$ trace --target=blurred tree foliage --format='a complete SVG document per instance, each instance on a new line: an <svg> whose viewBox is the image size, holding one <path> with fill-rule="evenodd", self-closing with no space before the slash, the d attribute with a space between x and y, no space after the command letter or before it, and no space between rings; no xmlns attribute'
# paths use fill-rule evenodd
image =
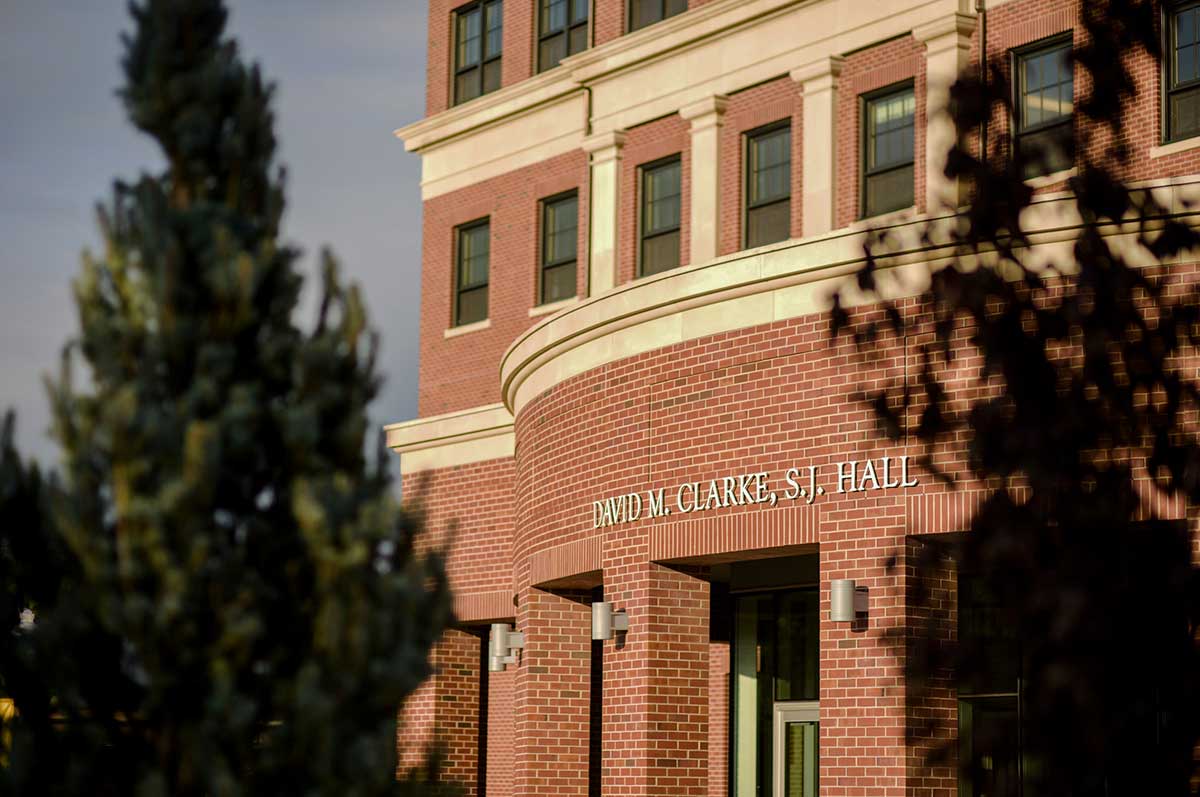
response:
<svg viewBox="0 0 1200 797"><path fill-rule="evenodd" d="M135 32L125 39L123 101L132 123L159 144L167 166L162 174L119 184L99 214L106 250L86 260L74 288L81 331L65 352L61 375L49 384L62 472L43 475L14 451L10 415L0 441L0 689L16 703L7 765L0 768L0 793L118 795L389 795L411 787L396 782L396 711L428 672L427 652L450 618L442 560L413 552L417 521L398 510L380 449L373 465L364 454L368 404L377 393L376 346L358 291L340 282L332 256L324 253L318 317L310 332L293 322L302 284L295 251L279 240L284 175L276 166L270 87L224 35L227 12L220 0L146 0L131 4ZM90 369L85 388L73 383L71 363L81 357ZM37 610L33 627L19 620L26 607Z"/></svg>
<svg viewBox="0 0 1200 797"><path fill-rule="evenodd" d="M1086 0L1074 50L1076 88L1076 175L1069 182L1081 227L1069 256L1045 269L1037 262L1021 220L1034 200L1009 136L992 134L987 157L979 157L978 136L965 135L951 154L946 175L969 181L974 196L956 226L930 221L924 240L952 243L959 257L938 271L916 303L886 300L881 291L895 242L888 232L873 233L855 289L879 301L871 309L851 310L845 293L834 303L833 335L851 335L862 352L875 351L883 338L904 341L916 363L900 380L867 397L891 438L923 446L925 468L954 483L943 452L966 444L966 476L994 489L970 520L969 532L953 545L914 539L907 564L915 576L910 601L923 619L904 639L912 703L946 685L996 684L1002 658L1013 657L1003 690L1018 695L1007 718L995 711L986 757L967 748L969 704L960 701L960 740L936 731L936 711L911 733L932 740L930 767L959 756L973 795L1184 795L1200 787L1196 755L1200 734L1200 585L1194 511L1180 521L1140 510L1151 486L1194 507L1200 502L1200 388L1200 294L1164 264L1197 261L1200 235L1159 195L1125 185L1134 139L1125 116L1135 96L1134 63L1160 58L1162 3L1149 0ZM951 112L961 131L975 131L994 118L1012 118L1008 70L995 63L988 71L963 76L952 90ZM972 576L974 599L959 591L958 618L940 596L948 571ZM953 396L950 382L976 369L975 397Z"/></svg>

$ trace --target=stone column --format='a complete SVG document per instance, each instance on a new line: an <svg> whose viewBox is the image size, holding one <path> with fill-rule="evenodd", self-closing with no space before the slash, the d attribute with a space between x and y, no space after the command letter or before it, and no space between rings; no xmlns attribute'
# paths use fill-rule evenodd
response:
<svg viewBox="0 0 1200 797"><path fill-rule="evenodd" d="M951 87L958 77L970 64L970 39L976 24L976 16L957 12L915 29L912 36L926 44L926 129L925 208L927 213L958 209L966 200L961 180L946 178L945 171L948 153L959 139L959 133L947 110Z"/></svg>
<svg viewBox="0 0 1200 797"><path fill-rule="evenodd" d="M720 226L719 146L720 130L728 99L721 95L714 95L684 107L680 111L681 117L691 123L691 186L690 259L692 263L700 263L717 258Z"/></svg>
<svg viewBox="0 0 1200 797"><path fill-rule="evenodd" d="M619 130L594 134L583 141L583 149L590 154L591 183L590 192L590 220L589 224L590 246L588 296L594 296L615 286L618 260L619 194L621 151L625 141L625 134Z"/></svg>
<svg viewBox="0 0 1200 797"><path fill-rule="evenodd" d="M803 212L803 236L817 235L831 231L836 227L837 173L837 85L843 62L840 56L831 56L808 64L791 72L791 78L803 85L803 155L802 160Z"/></svg>

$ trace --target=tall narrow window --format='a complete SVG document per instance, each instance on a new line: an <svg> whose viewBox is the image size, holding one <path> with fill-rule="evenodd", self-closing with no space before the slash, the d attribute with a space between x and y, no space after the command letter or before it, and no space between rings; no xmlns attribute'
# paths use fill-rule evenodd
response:
<svg viewBox="0 0 1200 797"><path fill-rule="evenodd" d="M1166 117L1167 140L1173 141L1200 135L1200 3L1186 3L1172 9L1169 13L1170 24L1168 33Z"/></svg>
<svg viewBox="0 0 1200 797"><path fill-rule="evenodd" d="M576 295L577 239L578 200L577 194L573 193L545 200L542 204L542 244L540 298L542 304L565 300Z"/></svg>
<svg viewBox="0 0 1200 797"><path fill-rule="evenodd" d="M680 157L676 156L668 160L642 167L641 196L640 272L643 277L680 266L681 169Z"/></svg>
<svg viewBox="0 0 1200 797"><path fill-rule="evenodd" d="M458 9L454 13L455 45L454 104L462 103L498 89L501 81L502 29L502 0L481 0Z"/></svg>
<svg viewBox="0 0 1200 797"><path fill-rule="evenodd" d="M630 31L634 31L683 12L687 10L687 0L630 0Z"/></svg>
<svg viewBox="0 0 1200 797"><path fill-rule="evenodd" d="M1026 179L1050 174L1070 168L1074 162L1073 131L1073 73L1070 61L1071 41L1061 39L1053 43L1017 51L1014 55L1017 94L1015 105L1016 148L1023 175Z"/></svg>
<svg viewBox="0 0 1200 797"><path fill-rule="evenodd" d="M862 170L862 216L869 217L914 205L914 130L915 96L911 85L898 90L892 89L865 97L863 105L864 115Z"/></svg>
<svg viewBox="0 0 1200 797"><path fill-rule="evenodd" d="M745 246L750 248L784 240L790 237L791 197L791 124L783 123L748 134L746 144Z"/></svg>
<svg viewBox="0 0 1200 797"><path fill-rule="evenodd" d="M539 34L538 67L539 71L544 71L557 65L563 58L580 52L587 48L588 38L588 28L589 0L539 0Z"/></svg>
<svg viewBox="0 0 1200 797"><path fill-rule="evenodd" d="M485 320L488 316L489 243L489 221L484 220L457 228L457 266L455 315L454 324L460 326Z"/></svg>

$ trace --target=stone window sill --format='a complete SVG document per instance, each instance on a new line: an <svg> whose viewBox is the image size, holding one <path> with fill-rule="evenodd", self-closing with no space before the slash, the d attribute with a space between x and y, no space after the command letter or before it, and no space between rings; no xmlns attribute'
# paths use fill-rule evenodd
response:
<svg viewBox="0 0 1200 797"><path fill-rule="evenodd" d="M1149 148L1149 158L1154 159L1164 157L1196 149L1200 149L1200 135L1155 147Z"/></svg>
<svg viewBox="0 0 1200 797"><path fill-rule="evenodd" d="M575 296L570 298L551 303L544 304L533 307L529 309L528 314L530 318L548 315L578 303L579 299Z"/></svg>
<svg viewBox="0 0 1200 797"><path fill-rule="evenodd" d="M491 327L490 318L481 321L450 328L444 331L444 338L447 339L487 329Z"/></svg>
<svg viewBox="0 0 1200 797"><path fill-rule="evenodd" d="M1058 184L1076 176L1078 172L1076 167L1067 169L1041 176L1027 179L1024 181L1027 186L1036 190L1037 189Z"/></svg>

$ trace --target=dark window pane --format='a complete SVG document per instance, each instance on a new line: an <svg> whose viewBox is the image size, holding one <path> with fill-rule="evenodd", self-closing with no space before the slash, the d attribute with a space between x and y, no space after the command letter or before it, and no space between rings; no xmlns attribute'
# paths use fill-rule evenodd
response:
<svg viewBox="0 0 1200 797"><path fill-rule="evenodd" d="M778 599L778 612L776 616L775 677L775 700L818 700L819 606L819 596L816 589L784 593Z"/></svg>
<svg viewBox="0 0 1200 797"><path fill-rule="evenodd" d="M1074 163L1072 123L1067 123L1041 129L1035 132L1022 134L1019 139L1019 148L1022 161L1022 171L1024 179L1028 179L1051 174L1071 168Z"/></svg>
<svg viewBox="0 0 1200 797"><path fill-rule="evenodd" d="M1020 793L1018 758L1019 735L1016 696L995 698L964 700L959 702L960 749L959 764L960 794L969 797L1017 797Z"/></svg>
<svg viewBox="0 0 1200 797"><path fill-rule="evenodd" d="M503 17L502 2L492 2L485 5L487 17L487 48L486 57L493 57L499 55L502 51L502 21Z"/></svg>
<svg viewBox="0 0 1200 797"><path fill-rule="evenodd" d="M752 207L760 203L773 201L790 195L790 150L791 146L790 127L777 130L755 136L750 139L748 150L749 188L748 205Z"/></svg>
<svg viewBox="0 0 1200 797"><path fill-rule="evenodd" d="M489 225L481 224L460 231L459 242L459 288L468 288L488 283L489 235Z"/></svg>
<svg viewBox="0 0 1200 797"><path fill-rule="evenodd" d="M545 204L543 224L544 245L543 249L545 262L549 264L575 259L577 242L577 199L573 196Z"/></svg>
<svg viewBox="0 0 1200 797"><path fill-rule="evenodd" d="M867 172L913 162L915 98L912 88L901 92L870 100L867 107L868 140L867 145Z"/></svg>
<svg viewBox="0 0 1200 797"><path fill-rule="evenodd" d="M643 199L644 204L642 230L647 235L678 227L680 222L681 192L680 182L681 174L681 165L678 160L649 169L644 172L644 182Z"/></svg>
<svg viewBox="0 0 1200 797"><path fill-rule="evenodd" d="M568 0L543 0L541 12L541 34L546 34L560 31L567 26Z"/></svg>
<svg viewBox="0 0 1200 797"><path fill-rule="evenodd" d="M542 40L539 44L539 69L544 71L558 65L562 58L566 56L566 33L561 33Z"/></svg>
<svg viewBox="0 0 1200 797"><path fill-rule="evenodd" d="M488 93L496 90L500 88L501 78L501 61L499 59L486 63L483 67L483 84L482 89L483 93Z"/></svg>
<svg viewBox="0 0 1200 797"><path fill-rule="evenodd" d="M479 96L479 85L480 69L478 67L467 72L457 75L455 81L455 96L457 102L464 102Z"/></svg>
<svg viewBox="0 0 1200 797"><path fill-rule="evenodd" d="M662 20L662 0L631 0L631 17L630 24L631 30L636 30Z"/></svg>
<svg viewBox="0 0 1200 797"><path fill-rule="evenodd" d="M456 67L461 68L470 66L479 62L481 57L481 12L476 9L459 16L458 21L458 54Z"/></svg>
<svg viewBox="0 0 1200 797"><path fill-rule="evenodd" d="M790 200L785 200L749 209L747 213L747 247L752 248L788 239L790 235Z"/></svg>
<svg viewBox="0 0 1200 797"><path fill-rule="evenodd" d="M649 275L678 267L680 259L680 239L678 230L669 233L665 233L644 240L642 248L642 275Z"/></svg>
<svg viewBox="0 0 1200 797"><path fill-rule="evenodd" d="M541 299L542 303L550 303L567 299L576 295L576 263L572 261L564 264L543 269L543 277Z"/></svg>
<svg viewBox="0 0 1200 797"><path fill-rule="evenodd" d="M914 204L914 167L910 165L873 175L869 175L866 180L865 216L872 216L909 207Z"/></svg>
<svg viewBox="0 0 1200 797"><path fill-rule="evenodd" d="M687 0L665 0L664 18L676 15L687 10Z"/></svg>
<svg viewBox="0 0 1200 797"><path fill-rule="evenodd" d="M1063 45L1047 50L1027 54L1020 57L1021 83L1021 93L1019 109L1019 129L1023 131L1056 121L1070 115L1073 110L1073 81L1072 66L1069 62L1070 45Z"/></svg>
<svg viewBox="0 0 1200 797"><path fill-rule="evenodd" d="M1193 8L1182 11L1175 15L1176 33L1176 46L1181 48L1195 42L1195 17L1198 10Z"/></svg>
<svg viewBox="0 0 1200 797"><path fill-rule="evenodd" d="M456 325L460 326L485 320L488 316L488 288L485 286L461 292L458 297L456 321Z"/></svg>
<svg viewBox="0 0 1200 797"><path fill-rule="evenodd" d="M1170 101L1171 131L1171 138L1184 138L1200 134L1200 86L1173 94Z"/></svg>
<svg viewBox="0 0 1200 797"><path fill-rule="evenodd" d="M570 19L572 25L582 23L587 21L589 12L589 0L571 0L571 12Z"/></svg>
<svg viewBox="0 0 1200 797"><path fill-rule="evenodd" d="M587 48L587 34L588 32L586 22L572 28L569 35L570 36L569 53L573 54L581 52Z"/></svg>

